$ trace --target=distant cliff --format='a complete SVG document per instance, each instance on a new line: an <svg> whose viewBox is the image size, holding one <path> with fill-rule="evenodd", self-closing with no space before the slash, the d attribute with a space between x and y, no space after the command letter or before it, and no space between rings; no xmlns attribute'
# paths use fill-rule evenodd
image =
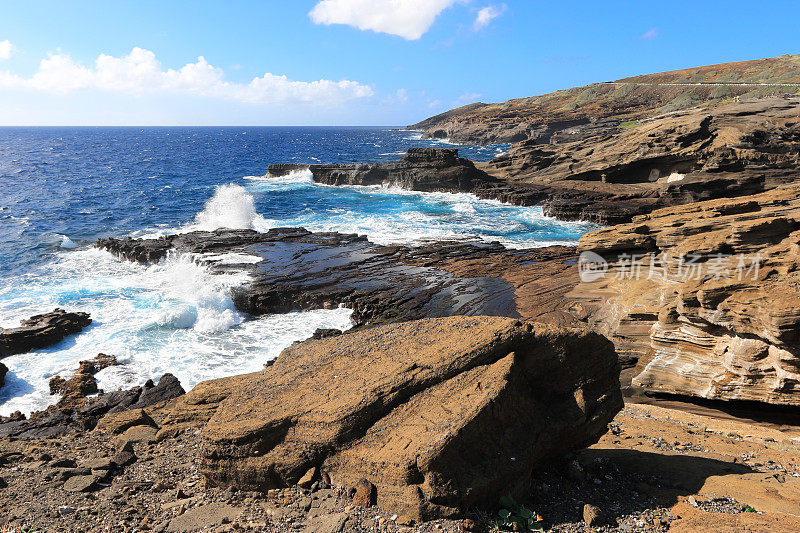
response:
<svg viewBox="0 0 800 533"><path fill-rule="evenodd" d="M633 121L696 106L712 106L738 96L742 98L757 98L780 93L800 93L800 55L786 55L781 57L714 65L627 78L612 82L603 82L495 104L475 103L454 109L409 126L409 129L422 130L427 137L448 138L454 141L474 144L511 143L527 140L545 144L569 129L579 127L590 131L597 128L614 127Z"/></svg>

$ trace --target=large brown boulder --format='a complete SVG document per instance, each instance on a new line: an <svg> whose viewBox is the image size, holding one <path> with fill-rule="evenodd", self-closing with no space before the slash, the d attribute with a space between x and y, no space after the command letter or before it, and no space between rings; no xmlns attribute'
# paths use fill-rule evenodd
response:
<svg viewBox="0 0 800 533"><path fill-rule="evenodd" d="M633 384L651 391L720 400L748 400L783 405L800 405L800 205L800 185L790 185L745 198L701 202L690 205L662 209L623 225L587 234L580 240L580 250L596 253L608 262L608 270L596 279L583 281L570 294L590 317L589 324L615 342L619 354L634 363Z"/></svg>
<svg viewBox="0 0 800 533"><path fill-rule="evenodd" d="M609 340L587 330L550 328L505 318L453 317L387 325L291 346L266 370L243 377L241 385L224 399L202 432L206 440L201 459L202 471L213 485L259 490L295 485L313 467L336 483L351 487L365 478L377 487L377 503L396 512L424 519L454 515L473 506L492 505L501 494L523 488L536 462L595 443L622 405L617 357Z"/></svg>

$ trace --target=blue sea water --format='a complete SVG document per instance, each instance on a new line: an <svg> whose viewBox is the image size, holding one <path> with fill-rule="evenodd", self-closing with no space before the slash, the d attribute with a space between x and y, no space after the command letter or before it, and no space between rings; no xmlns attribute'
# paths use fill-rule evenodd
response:
<svg viewBox="0 0 800 533"><path fill-rule="evenodd" d="M311 230L337 231L366 234L374 243L419 242L432 239L459 238L497 240L509 246L524 247L573 242L593 226L582 223L566 223L544 217L540 208L510 206L464 194L416 193L379 187L330 187L313 184L309 171L299 171L280 179L266 176L267 164L279 162L308 163L327 162L394 161L411 146L453 147L446 142L421 139L418 133L380 128L0 128L0 327L14 327L21 318L57 307L91 312L94 322L86 331L51 348L2 360L11 370L0 393L0 415L43 408L57 400L48 394L47 381L54 375L70 376L79 362L100 352L116 354L122 365L105 369L96 377L105 390L136 385L171 371L188 389L201 380L256 370L291 342L308 337L318 327L349 328L349 309L289 313L249 320L235 310L228 295L230 288L248 281L243 275L211 276L189 257L174 257L150 267L123 262L90 247L97 238L108 236L151 236L182 231L228 227L265 229L281 226L304 226ZM501 146L457 146L462 156L485 162L508 148Z"/></svg>

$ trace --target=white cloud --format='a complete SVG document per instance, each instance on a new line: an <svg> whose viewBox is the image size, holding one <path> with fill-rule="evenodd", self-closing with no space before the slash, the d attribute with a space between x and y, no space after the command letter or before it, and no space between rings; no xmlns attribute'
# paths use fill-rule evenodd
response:
<svg viewBox="0 0 800 533"><path fill-rule="evenodd" d="M473 30L478 31L488 26L492 20L500 16L506 10L506 5L504 4L500 6L490 5L479 10L473 25Z"/></svg>
<svg viewBox="0 0 800 533"><path fill-rule="evenodd" d="M659 34L659 33L658 29L654 27L650 29L641 35L640 37L642 40L651 41L657 38Z"/></svg>
<svg viewBox="0 0 800 533"><path fill-rule="evenodd" d="M8 59L11 57L13 50L13 46L9 40L0 41L0 59Z"/></svg>
<svg viewBox="0 0 800 533"><path fill-rule="evenodd" d="M459 107L468 104L477 102L481 98L482 94L478 93L466 93L461 95L453 101L453 107Z"/></svg>
<svg viewBox="0 0 800 533"><path fill-rule="evenodd" d="M308 15L315 24L346 24L362 30L370 30L399 36L409 40L419 39L431 26L438 14L459 0L320 0Z"/></svg>
<svg viewBox="0 0 800 533"><path fill-rule="evenodd" d="M348 80L336 81L322 79L308 82L291 80L286 77L267 73L246 83L226 82L223 70L213 66L202 56L178 69L164 69L153 52L135 46L127 56L118 57L102 54L97 58L93 67L87 67L75 61L68 55L61 53L52 54L41 61L37 72L30 77L25 78L7 71L0 71L0 86L16 88L28 88L46 92L66 93L78 90L93 89L137 95L159 92L170 92L182 94L192 94L256 104L310 103L323 105L372 96L374 91L367 85Z"/></svg>

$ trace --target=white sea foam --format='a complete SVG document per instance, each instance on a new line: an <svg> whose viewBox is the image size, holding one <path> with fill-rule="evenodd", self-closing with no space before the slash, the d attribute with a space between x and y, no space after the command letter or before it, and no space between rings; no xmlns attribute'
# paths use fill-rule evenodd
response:
<svg viewBox="0 0 800 533"><path fill-rule="evenodd" d="M255 225L260 224L264 221L263 217L256 212L253 196L242 186L233 184L218 186L212 197L206 202L202 211L196 215L194 223L190 229L210 231L221 228L238 229L255 229Z"/></svg>
<svg viewBox="0 0 800 533"><path fill-rule="evenodd" d="M255 264L263 261L264 258L254 255L239 253L225 253L221 254L204 254L201 259L205 262L211 262L217 264L232 265Z"/></svg>
<svg viewBox="0 0 800 533"><path fill-rule="evenodd" d="M308 168L293 170L282 176L275 177L267 174L267 178L272 184L277 185L306 184L312 184L314 183L312 171Z"/></svg>
<svg viewBox="0 0 800 533"><path fill-rule="evenodd" d="M350 328L350 309L323 310L271 316L247 320L233 307L230 291L249 280L246 274L211 274L195 258L185 255L169 257L157 265L144 266L119 260L94 248L59 254L58 260L41 271L27 277L25 283L10 283L0 286L0 324L13 327L20 318L55 307L89 311L94 321L89 328L51 348L5 358L4 362L10 369L6 384L0 391L0 415L7 415L16 410L27 412L44 408L58 399L49 395L48 380L55 375L70 377L80 362L101 352L114 354L122 364L97 374L100 387L108 391L141 384L148 379L158 379L165 371L175 374L187 390L202 380L258 370L292 342L309 337L318 327Z"/></svg>
<svg viewBox="0 0 800 533"><path fill-rule="evenodd" d="M65 235L61 235L61 240L60 247L66 249L74 249L78 247L78 245L72 241L69 237Z"/></svg>

